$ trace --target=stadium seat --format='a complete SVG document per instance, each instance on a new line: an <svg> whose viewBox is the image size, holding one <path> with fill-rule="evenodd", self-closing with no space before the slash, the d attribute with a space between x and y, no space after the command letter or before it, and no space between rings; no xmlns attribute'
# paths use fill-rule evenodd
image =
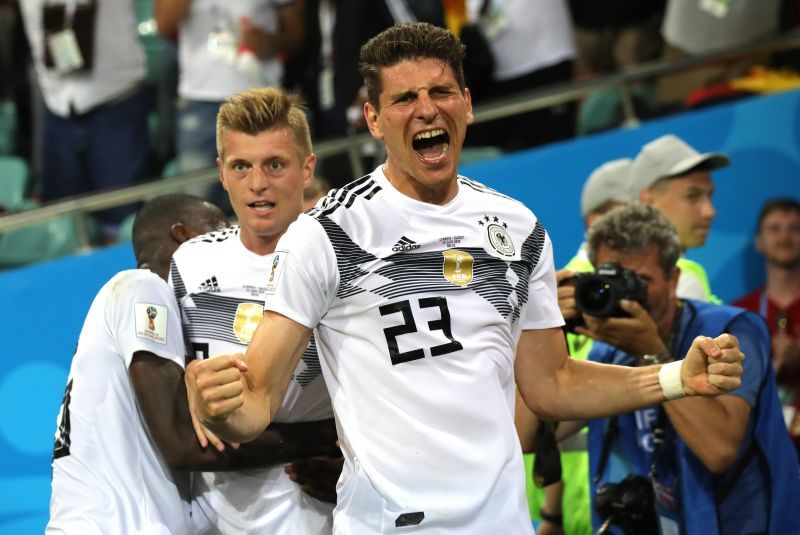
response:
<svg viewBox="0 0 800 535"><path fill-rule="evenodd" d="M128 215L120 224L117 234L117 243L132 242L132 234L134 219L135 221L136 212L135 212Z"/></svg>
<svg viewBox="0 0 800 535"><path fill-rule="evenodd" d="M76 231L73 216L62 216L36 225L0 234L0 268L7 268L52 259L77 252L81 247L80 240ZM26 200L20 205L20 209L28 209L35 208L39 204L31 200ZM85 217L87 222L90 218L83 216L74 217ZM92 225L88 223L90 232Z"/></svg>
<svg viewBox="0 0 800 535"><path fill-rule="evenodd" d="M16 108L14 102L7 100L0 100L0 155L8 155L13 154L15 147L16 125L17 120L16 115Z"/></svg>
<svg viewBox="0 0 800 535"><path fill-rule="evenodd" d="M28 176L29 172L27 163L21 158L13 156L0 156L0 205L10 211L15 211L21 209L25 196L28 183Z"/></svg>

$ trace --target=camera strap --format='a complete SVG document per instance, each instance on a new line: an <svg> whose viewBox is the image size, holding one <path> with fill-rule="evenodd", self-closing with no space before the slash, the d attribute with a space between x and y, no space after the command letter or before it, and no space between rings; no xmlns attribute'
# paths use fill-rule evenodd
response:
<svg viewBox="0 0 800 535"><path fill-rule="evenodd" d="M610 454L612 445L619 432L619 424L617 415L609 418L608 427L605 432L597 469L594 476L595 485L599 482L605 470ZM665 343L668 353L674 358L677 345L678 336L681 329L681 324L684 307L684 301L678 298L676 308L673 320L668 337ZM657 421L656 426L653 430L655 438L656 431L660 431L663 437L666 416L662 407Z"/></svg>

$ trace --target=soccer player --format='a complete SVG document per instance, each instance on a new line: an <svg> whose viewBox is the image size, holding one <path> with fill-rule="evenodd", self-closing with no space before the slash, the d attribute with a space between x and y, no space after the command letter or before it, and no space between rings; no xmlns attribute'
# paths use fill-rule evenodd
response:
<svg viewBox="0 0 800 535"><path fill-rule="evenodd" d="M133 230L133 245L139 269L121 271L105 284L92 303L79 337L58 419L54 450L50 520L45 531L49 533L188 533L188 472L174 472L170 466L176 457L163 455L159 447L166 441L165 434L183 438L185 463L192 454L204 455L194 435L182 389L169 391L151 389L142 362L152 361L159 370L174 368L180 379L185 360L183 336L174 298L166 280L171 255L180 243L196 235L226 226L228 222L220 209L198 198L182 194L171 194L156 198L143 206L136 218ZM184 408L182 412L168 410L174 405Z"/></svg>
<svg viewBox="0 0 800 535"><path fill-rule="evenodd" d="M204 359L217 354L244 351L262 316L265 297L278 282L278 256L272 254L279 238L302 211L304 187L311 183L316 159L312 151L309 129L304 112L293 98L277 88L261 88L238 93L220 106L216 125L219 177L238 219L237 226L208 234L185 244L174 254L170 278L181 312L184 326L195 358ZM284 465L273 465L256 470L200 473L193 480L193 522L198 532L293 534L309 535L330 533L332 506L310 495L284 471ZM307 426L318 425L320 431L307 433L305 449L336 452L330 399L323 380L315 345L312 339L288 383L285 400L275 421L283 423L308 422Z"/></svg>
<svg viewBox="0 0 800 535"><path fill-rule="evenodd" d="M629 369L568 359L558 307L550 238L533 213L522 204L456 173L467 126L473 120L470 93L465 87L461 63L465 49L450 31L422 23L390 27L361 47L361 71L369 91L364 113L371 135L386 142L387 161L370 174L334 192L291 225L278 244L272 286L268 289L264 316L245 355L224 355L192 365L197 377L188 385L200 419L228 440L245 440L258 434L278 413L285 390L314 330L323 372L332 399L345 460L334 518L334 533L381 533L408 526L415 533L532 533L525 497L522 455L513 422L515 381L528 407L544 418L569 420L626 411L686 395L712 395L738 387L742 356L733 337L698 338L682 363Z"/></svg>

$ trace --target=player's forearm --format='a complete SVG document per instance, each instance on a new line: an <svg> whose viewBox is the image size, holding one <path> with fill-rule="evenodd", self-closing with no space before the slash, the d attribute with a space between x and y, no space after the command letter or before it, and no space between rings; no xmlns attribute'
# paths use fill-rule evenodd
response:
<svg viewBox="0 0 800 535"><path fill-rule="evenodd" d="M605 417L660 403L665 400L658 378L660 366L652 366L635 368L602 364L582 360L566 359L561 367L547 377L537 378L529 376L530 380L518 382L523 396L530 409L543 419L554 420L581 420Z"/></svg>
<svg viewBox="0 0 800 535"><path fill-rule="evenodd" d="M220 438L228 442L239 443L245 443L256 439L270 424L272 412L269 407L269 401L263 395L250 391L242 392L242 405L224 418L203 418L203 424Z"/></svg>
<svg viewBox="0 0 800 535"><path fill-rule="evenodd" d="M319 421L291 423L277 423L270 426L253 441L241 444L238 448L228 447L221 452L212 447L202 448L194 436L187 436L180 454L172 456L173 462L169 462L170 466L175 469L198 471L218 471L237 470L288 463L299 458L337 454L335 424L333 419ZM192 433L191 424L188 432Z"/></svg>
<svg viewBox="0 0 800 535"><path fill-rule="evenodd" d="M741 447L749 415L749 407L744 399L734 396L726 396L719 398L690 397L665 403L664 407L672 425L689 448L712 473L722 473L732 465Z"/></svg>

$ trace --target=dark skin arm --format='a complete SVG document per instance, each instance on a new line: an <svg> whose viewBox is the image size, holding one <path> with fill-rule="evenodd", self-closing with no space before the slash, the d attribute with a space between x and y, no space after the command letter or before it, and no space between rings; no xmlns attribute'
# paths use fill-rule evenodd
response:
<svg viewBox="0 0 800 535"><path fill-rule="evenodd" d="M284 463L308 457L321 456L340 456L336 443L336 431L333 419L315 422L307 422L288 424L272 424L256 439L237 448L227 447L223 451L213 448L200 446L192 424L183 377L183 369L173 362L144 351L135 352L129 369L138 403L153 439L170 467L177 470L211 471L237 470L246 468Z"/></svg>

